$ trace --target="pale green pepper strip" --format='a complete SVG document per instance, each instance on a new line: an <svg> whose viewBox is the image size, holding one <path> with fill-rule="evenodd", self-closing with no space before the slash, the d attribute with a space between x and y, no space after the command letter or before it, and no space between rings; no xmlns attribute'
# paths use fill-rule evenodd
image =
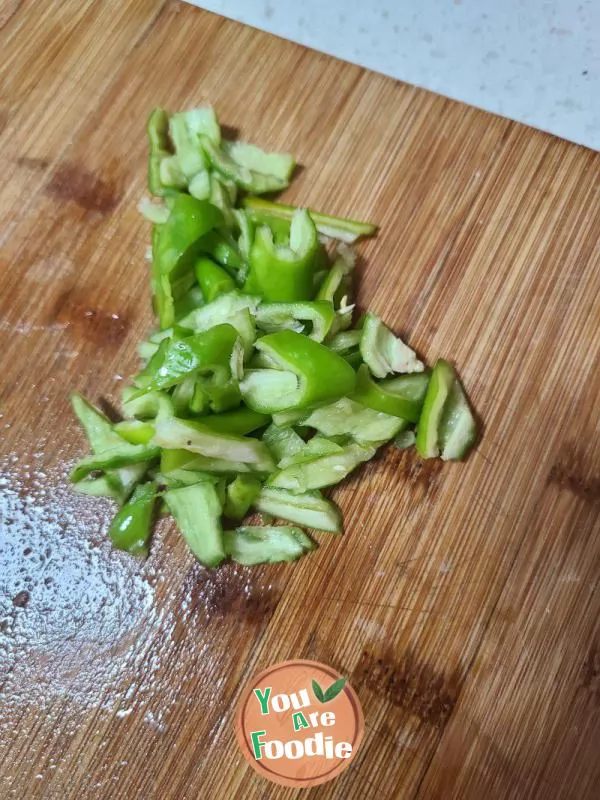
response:
<svg viewBox="0 0 600 800"><path fill-rule="evenodd" d="M222 507L215 486L208 482L201 482L193 485L167 491L164 498L186 542L196 557L204 566L213 567L221 563L226 556L224 549L221 522Z"/></svg>
<svg viewBox="0 0 600 800"><path fill-rule="evenodd" d="M248 464L258 471L271 472L276 467L266 444L256 439L235 436L219 433L200 423L171 418L157 422L154 443L163 448L176 449L184 449L211 458L225 459Z"/></svg>
<svg viewBox="0 0 600 800"><path fill-rule="evenodd" d="M409 424L407 420L368 408L348 398L342 398L334 403L315 410L302 420L302 424L314 428L326 436L334 436L349 435L359 442L368 443L377 445L385 443L407 428Z"/></svg>
<svg viewBox="0 0 600 800"><path fill-rule="evenodd" d="M264 563L276 563L293 561L316 547L314 543L299 527L285 526L242 526L233 531L225 531L223 535L225 551L232 560L242 565L251 566Z"/></svg>
<svg viewBox="0 0 600 800"><path fill-rule="evenodd" d="M362 236L368 237L374 235L378 227L369 223L327 215L320 212L308 210L319 232L328 237L348 243L352 243ZM291 220L294 213L297 209L293 206L277 203L254 197L245 197L242 202L243 207L249 211L257 222L268 225L270 219Z"/></svg>
<svg viewBox="0 0 600 800"><path fill-rule="evenodd" d="M310 338L318 342L323 342L330 330L334 319L335 313L331 302L323 301L307 301L292 303L263 303L256 310L256 322L258 327L267 333L282 330L294 330L300 333L304 333ZM310 329L305 332L306 324L310 325Z"/></svg>
<svg viewBox="0 0 600 800"><path fill-rule="evenodd" d="M417 424L416 446L418 453L424 458L438 457L440 448L440 428L445 405L452 389L455 379L455 371L449 363L441 359L435 364L428 387L420 417Z"/></svg>
<svg viewBox="0 0 600 800"><path fill-rule="evenodd" d="M225 516L231 519L238 520L242 519L247 513L259 494L261 489L261 482L251 475L244 474L238 476L227 486L224 510Z"/></svg>
<svg viewBox="0 0 600 800"><path fill-rule="evenodd" d="M308 527L333 533L341 533L343 526L341 513L335 504L325 498L318 492L307 492L299 495L286 490L264 486L254 504L254 508L263 514L269 514L276 518L285 520Z"/></svg>
<svg viewBox="0 0 600 800"><path fill-rule="evenodd" d="M417 357L414 351L392 333L376 314L369 312L365 315L360 344L360 351L364 361L373 375L382 379L391 373L407 373L420 372L424 370L424 365Z"/></svg>
<svg viewBox="0 0 600 800"><path fill-rule="evenodd" d="M268 481L269 486L286 489L296 492L304 492L337 484L360 464L371 459L375 453L375 448L361 444L355 443L342 448L337 452L327 455L317 456L302 463L292 464L271 476Z"/></svg>

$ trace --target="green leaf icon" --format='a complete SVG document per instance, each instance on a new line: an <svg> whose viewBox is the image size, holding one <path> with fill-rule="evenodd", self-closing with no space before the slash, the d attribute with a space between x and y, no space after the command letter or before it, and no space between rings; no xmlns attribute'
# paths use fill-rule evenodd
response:
<svg viewBox="0 0 600 800"><path fill-rule="evenodd" d="M322 703L326 702L324 693L317 681L313 679L312 682L312 687L316 698Z"/></svg>
<svg viewBox="0 0 600 800"><path fill-rule="evenodd" d="M328 702L336 697L343 689L346 683L347 679L346 677L342 677L334 682L326 691L324 695L324 702Z"/></svg>
<svg viewBox="0 0 600 800"><path fill-rule="evenodd" d="M322 703L326 703L334 699L343 689L347 681L347 677L343 677L335 681L335 682L324 692L316 680L312 679L312 687L316 698Z"/></svg>

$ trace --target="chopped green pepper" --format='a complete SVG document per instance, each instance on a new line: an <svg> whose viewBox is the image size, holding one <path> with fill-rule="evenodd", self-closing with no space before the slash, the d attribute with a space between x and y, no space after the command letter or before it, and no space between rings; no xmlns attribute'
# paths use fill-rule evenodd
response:
<svg viewBox="0 0 600 800"><path fill-rule="evenodd" d="M163 448L176 449L183 449L212 458L228 459L248 464L258 471L264 471L268 472L274 470L274 463L269 451L265 444L257 439L234 436L217 432L201 423L170 418L162 421L158 421L156 426L155 443Z"/></svg>
<svg viewBox="0 0 600 800"><path fill-rule="evenodd" d="M319 232L324 235L348 243L352 243L362 236L373 236L378 228L373 224L332 216L311 210L309 212ZM242 200L243 205L257 222L268 225L272 219L291 220L297 210L295 207L254 197L247 197Z"/></svg>
<svg viewBox="0 0 600 800"><path fill-rule="evenodd" d="M224 269L208 258L204 257L196 260L194 267L195 272L198 283L202 291L206 303L210 303L219 296L235 290L236 286L232 278Z"/></svg>
<svg viewBox="0 0 600 800"><path fill-rule="evenodd" d="M261 485L260 481L250 475L243 474L238 476L227 486L224 513L228 518L238 520L244 517L256 499L261 489Z"/></svg>
<svg viewBox="0 0 600 800"><path fill-rule="evenodd" d="M440 454L443 460L460 460L466 455L476 439L476 424L463 389L453 367L445 360L439 358L434 367L420 418L417 427L416 445L418 453L424 458L434 457Z"/></svg>
<svg viewBox="0 0 600 800"><path fill-rule="evenodd" d="M305 446L304 440L290 427L279 427L272 423L263 434L262 439L272 453L275 460L278 464L285 457L290 456L302 451Z"/></svg>
<svg viewBox="0 0 600 800"><path fill-rule="evenodd" d="M223 538L220 520L222 509L217 490L211 482L201 482L193 485L167 491L163 497L177 522L180 530L188 545L196 557L204 566L211 567L217 566L226 556L223 546Z"/></svg>
<svg viewBox="0 0 600 800"><path fill-rule="evenodd" d="M331 303L324 301L307 301L292 303L263 303L256 310L256 322L258 327L267 332L273 332L281 330L294 330L299 333L305 333L310 338L321 343L327 335L332 325L335 313ZM310 325L309 331L305 331L306 325Z"/></svg>
<svg viewBox="0 0 600 800"><path fill-rule="evenodd" d="M164 196L184 188L186 184L185 177L180 169L176 158L173 153L169 136L169 118L167 112L160 108L155 108L148 119L147 132L149 143L148 178L149 191L156 196Z"/></svg>
<svg viewBox="0 0 600 800"><path fill-rule="evenodd" d="M275 517L319 530L335 533L340 533L342 529L342 518L339 509L330 501L325 499L318 491L296 494L284 489L268 487L263 487L253 506L262 514L270 514Z"/></svg>
<svg viewBox="0 0 600 800"><path fill-rule="evenodd" d="M151 534L150 526L152 521L153 511L156 495L156 489L154 483L147 483L138 485L131 498L116 514L109 528L109 536L114 546L133 554L147 556L148 552L148 545Z"/></svg>
<svg viewBox="0 0 600 800"><path fill-rule="evenodd" d="M257 341L256 348L267 355L280 369L255 370L247 372L240 386L247 405L262 413L271 413L299 409L337 399L352 392L355 388L356 378L354 371L341 357L320 344L293 331L280 331L263 337Z"/></svg>
<svg viewBox="0 0 600 800"><path fill-rule="evenodd" d="M313 411L303 420L303 424L316 429L325 436L332 436L349 435L359 442L376 444L380 444L388 441L409 425L408 421L367 407L348 398L342 398L334 403L320 408Z"/></svg>
<svg viewBox="0 0 600 800"><path fill-rule="evenodd" d="M266 302L294 302L311 299L313 291L313 278L315 257L318 249L318 240L315 226L306 210L298 210L294 215L291 225L289 247L275 245L271 230L266 226L261 226L256 230L253 244L250 252L249 265L250 269L245 288L247 292L261 295Z"/></svg>
<svg viewBox="0 0 600 800"><path fill-rule="evenodd" d="M242 526L233 531L225 531L223 535L225 551L232 560L243 565L249 566L265 563L289 562L297 559L309 551L315 548L315 544L300 528L289 526Z"/></svg>
<svg viewBox="0 0 600 800"><path fill-rule="evenodd" d="M418 422L429 381L429 372L415 373L376 383L370 376L367 366L363 364L358 368L356 389L351 398L369 408L413 422Z"/></svg>
<svg viewBox="0 0 600 800"><path fill-rule="evenodd" d="M293 463L271 476L268 481L268 485L279 488L288 489L295 492L304 492L337 484L342 480L361 463L371 459L375 453L376 448L358 443L336 448L340 451L313 457L301 463Z"/></svg>
<svg viewBox="0 0 600 800"><path fill-rule="evenodd" d="M360 344L360 350L364 361L374 376L383 378L391 372L409 373L424 371L424 364L417 359L415 352L389 330L375 313L369 312L365 315Z"/></svg>

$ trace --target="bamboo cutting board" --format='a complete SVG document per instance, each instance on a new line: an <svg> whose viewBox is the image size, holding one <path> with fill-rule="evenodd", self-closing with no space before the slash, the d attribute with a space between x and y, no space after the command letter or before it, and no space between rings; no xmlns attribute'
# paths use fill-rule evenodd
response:
<svg viewBox="0 0 600 800"><path fill-rule="evenodd" d="M322 798L596 798L600 779L599 503L600 331L600 155L169 0L35 2L10 0L1 9L1 291L0 792L1 798L291 798L297 793L264 782L244 762L233 735L234 704L250 676L281 659L307 658L325 662L348 676L363 705L367 735L357 757L340 779L303 795ZM361 248L359 304L377 311L429 360L446 355L455 361L484 426L483 440L465 465L420 461L413 453L387 452L334 494L346 514L346 533L340 538L321 536L318 553L293 565L207 572L195 564L172 527L162 523L147 565L110 550L104 539L110 506L71 494L64 473L86 446L69 410L67 393L76 387L94 400L117 401L123 380L136 368L135 345L151 324L145 250L150 232L135 208L145 189L145 119L154 104L174 109L214 103L224 124L268 148L291 150L305 167L286 196L292 202L377 221L382 233Z"/></svg>

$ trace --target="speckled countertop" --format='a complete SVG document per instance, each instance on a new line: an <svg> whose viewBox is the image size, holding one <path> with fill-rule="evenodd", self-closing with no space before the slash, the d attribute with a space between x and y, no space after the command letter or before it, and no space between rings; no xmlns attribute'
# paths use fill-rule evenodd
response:
<svg viewBox="0 0 600 800"><path fill-rule="evenodd" d="M372 0L368 3L353 0L224 0L191 0L194 4L380 72L525 123L600 151L600 0L418 0Z"/></svg>

